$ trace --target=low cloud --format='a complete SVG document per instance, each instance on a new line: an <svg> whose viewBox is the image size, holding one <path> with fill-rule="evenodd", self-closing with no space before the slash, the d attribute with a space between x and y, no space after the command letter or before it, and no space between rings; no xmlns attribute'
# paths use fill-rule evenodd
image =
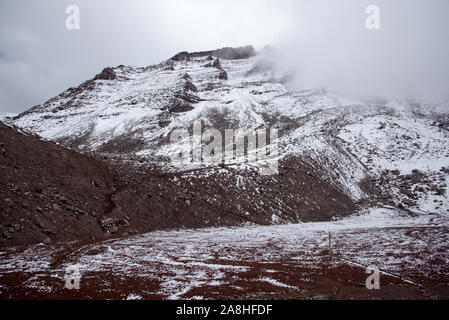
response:
<svg viewBox="0 0 449 320"><path fill-rule="evenodd" d="M449 20L447 16L449 9L449 2L444 0L431 0L427 1L413 0L378 0L374 1L356 0L335 1L329 0L316 0L290 3L290 10L294 15L294 25L275 43L280 50L280 67L285 71L295 72L297 85L302 88L310 88L323 87L349 94L418 99L428 101L448 101L449 93L449 44L447 40L449 29ZM380 30L368 30L365 23L367 16L366 7L374 4L380 8Z"/></svg>

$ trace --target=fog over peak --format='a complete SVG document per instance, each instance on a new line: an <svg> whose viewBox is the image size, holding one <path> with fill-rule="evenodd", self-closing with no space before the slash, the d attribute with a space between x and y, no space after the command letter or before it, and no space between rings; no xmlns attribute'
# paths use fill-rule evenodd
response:
<svg viewBox="0 0 449 320"><path fill-rule="evenodd" d="M354 0L338 1L322 0L291 3L291 11L296 13L295 23L282 35L276 44L280 58L276 59L283 70L293 71L298 86L305 88L323 87L349 94L370 95L383 97L415 99L422 101L440 103L449 99L449 43L448 39L449 23L447 16L449 9L449 2L442 0L421 1L417 0L376 1ZM366 8L374 3L380 10L380 30L367 30L365 22L367 17Z"/></svg>

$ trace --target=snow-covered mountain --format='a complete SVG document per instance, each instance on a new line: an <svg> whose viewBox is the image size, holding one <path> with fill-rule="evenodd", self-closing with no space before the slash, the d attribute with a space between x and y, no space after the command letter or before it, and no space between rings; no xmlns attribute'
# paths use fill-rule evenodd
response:
<svg viewBox="0 0 449 320"><path fill-rule="evenodd" d="M290 75L278 72L275 56L268 49L257 55L251 47L195 53L183 52L155 66L106 68L93 79L13 118L4 118L0 123L0 235L0 299L44 298L173 299L234 298L255 299L340 299L350 297L362 299L447 298L447 285L449 206L447 187L449 180L449 115L430 105L401 100L352 98L322 89L299 90ZM171 163L168 156L191 145L188 138L172 143L169 136L177 129L194 130L193 123L202 120L202 129L214 128L218 130L275 128L279 130L279 173L271 176L260 175L261 162L225 164ZM81 290L69 291L60 286L67 267L79 266L83 279ZM382 271L382 290L365 290L366 268L377 265Z"/></svg>
<svg viewBox="0 0 449 320"><path fill-rule="evenodd" d="M281 74L274 68L273 55L268 51L255 55L250 48L193 53L183 52L160 64L147 67L128 67L106 68L92 80L87 81L77 88L71 88L54 98L14 118L13 124L77 150L105 158L143 166L151 164L167 172L175 172L206 177L214 172L220 176L232 174L233 179L251 171L251 165L237 165L226 168L212 168L186 164L174 168L169 161L169 155L188 142L170 143L170 133L179 128L191 128L194 120L202 120L204 126L220 129L278 128L280 132L280 164L289 176L301 170L294 167L300 165L307 174L318 176L331 187L341 191L355 202L374 202L419 212L448 212L447 190L449 167L449 115L434 111L430 106L407 101L351 98L321 89L313 90L298 90L285 74ZM253 176L242 182L255 186L257 178ZM277 184L285 183L281 177L272 177Z"/></svg>

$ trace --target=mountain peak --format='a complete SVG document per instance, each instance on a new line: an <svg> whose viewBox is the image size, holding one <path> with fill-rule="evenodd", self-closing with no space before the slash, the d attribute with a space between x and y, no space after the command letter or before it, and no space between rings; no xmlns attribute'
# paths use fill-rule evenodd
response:
<svg viewBox="0 0 449 320"><path fill-rule="evenodd" d="M171 58L171 60L178 61L190 60L191 58L204 57L211 56L209 57L214 57L226 60L237 60L250 58L256 54L254 47L250 45L241 47L234 48L230 47L226 47L219 49L207 51L194 52L190 52L184 51L177 54Z"/></svg>

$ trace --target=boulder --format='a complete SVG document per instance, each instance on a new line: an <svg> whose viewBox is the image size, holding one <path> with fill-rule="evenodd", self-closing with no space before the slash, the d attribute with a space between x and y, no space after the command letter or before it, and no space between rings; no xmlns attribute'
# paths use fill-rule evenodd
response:
<svg viewBox="0 0 449 320"><path fill-rule="evenodd" d="M226 71L222 71L222 73L221 71L218 77L220 80L228 80L228 76Z"/></svg>

